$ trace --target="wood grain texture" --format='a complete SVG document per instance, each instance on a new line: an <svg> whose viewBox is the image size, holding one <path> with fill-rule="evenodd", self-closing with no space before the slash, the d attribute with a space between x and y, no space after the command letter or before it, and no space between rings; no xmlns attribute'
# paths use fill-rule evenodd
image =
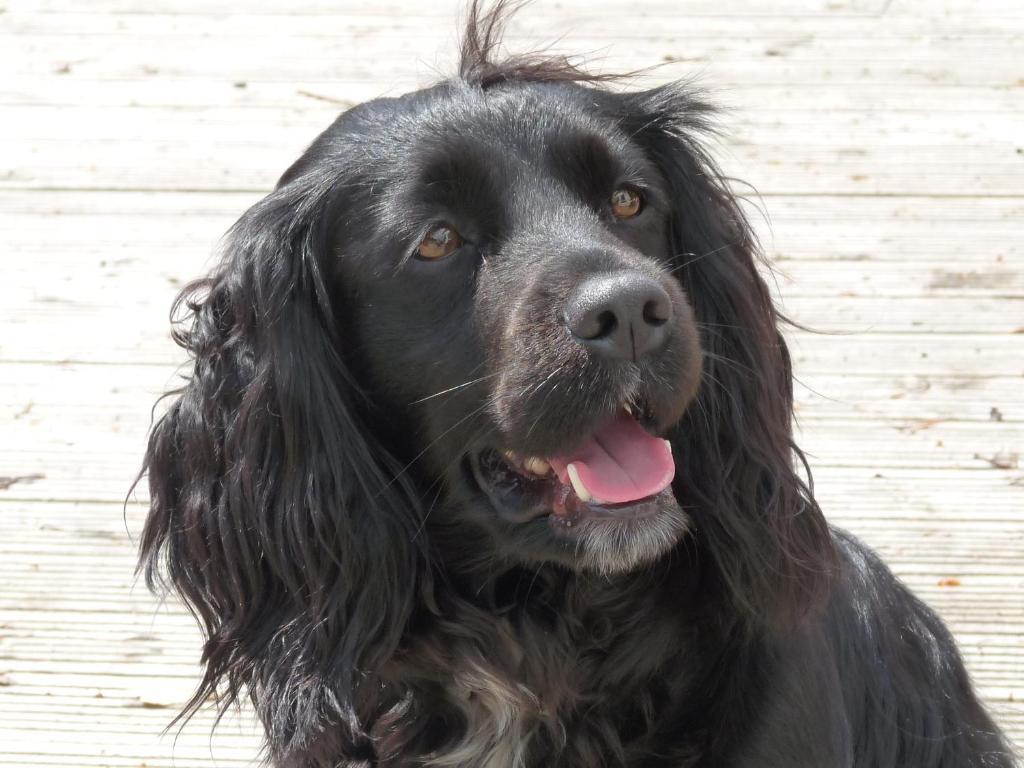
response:
<svg viewBox="0 0 1024 768"><path fill-rule="evenodd" d="M341 108L424 85L452 69L458 3L252 0L8 0L0 4L0 553L0 767L248 766L259 759L259 737L248 713L231 714L212 739L212 713L161 735L198 680L200 638L186 610L173 600L157 602L134 577L134 546L144 514L145 488L130 494L156 397L174 385L181 356L168 335L167 311L179 287L211 266L220 236ZM716 153L736 184L774 269L773 285L786 313L818 334L792 329L799 440L810 456L818 496L829 517L879 549L899 575L950 622L982 694L1017 744L1024 748L1024 330L1024 8L1018 0L652 0L622 24L622 5L601 0L536 1L510 28L510 48L535 47L551 40L606 72L662 65L627 85L637 87L694 75L728 111Z"/></svg>

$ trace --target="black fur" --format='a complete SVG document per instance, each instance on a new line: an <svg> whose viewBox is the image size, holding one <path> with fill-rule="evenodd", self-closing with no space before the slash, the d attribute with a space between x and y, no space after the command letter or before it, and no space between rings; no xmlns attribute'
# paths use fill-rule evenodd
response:
<svg viewBox="0 0 1024 768"><path fill-rule="evenodd" d="M140 550L149 584L169 583L195 612L205 631L205 675L186 715L215 695L221 708L248 694L265 726L268 760L284 767L458 765L817 768L1002 768L1014 764L1006 743L976 700L949 632L861 543L829 527L793 465L791 367L748 224L700 143L712 113L689 86L676 84L634 93L611 92L564 60L540 57L494 59L504 6L482 15L473 5L460 76L423 91L359 105L342 115L231 230L220 268L182 293L186 324L176 337L195 363L190 378L151 435L146 461L152 500ZM624 397L643 400L648 428L670 438L677 467L673 498L656 502L656 519L671 520L669 547L639 522L612 535L589 519L563 536L534 505L501 512L473 478L490 447L546 456L566 448L620 408ZM675 309L668 344L651 359L614 366L590 357L563 332L557 311L582 278L614 269L636 270L663 284ZM440 221L456 226L466 243L446 259L430 263L411 256L428 227ZM606 198L623 181L643 190L647 206L633 221L612 220Z"/></svg>

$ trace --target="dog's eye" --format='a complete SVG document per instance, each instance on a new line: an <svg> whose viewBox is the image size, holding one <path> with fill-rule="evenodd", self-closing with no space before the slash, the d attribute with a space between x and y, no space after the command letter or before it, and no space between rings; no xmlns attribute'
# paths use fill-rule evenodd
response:
<svg viewBox="0 0 1024 768"><path fill-rule="evenodd" d="M611 202L612 212L615 217L621 219L626 219L634 217L640 212L643 202L640 193L633 189L625 187L621 187L614 192L611 197Z"/></svg>
<svg viewBox="0 0 1024 768"><path fill-rule="evenodd" d="M438 225L431 229L419 244L417 251L418 257L427 260L436 260L449 255L458 249L463 243L461 235L454 229L446 225Z"/></svg>

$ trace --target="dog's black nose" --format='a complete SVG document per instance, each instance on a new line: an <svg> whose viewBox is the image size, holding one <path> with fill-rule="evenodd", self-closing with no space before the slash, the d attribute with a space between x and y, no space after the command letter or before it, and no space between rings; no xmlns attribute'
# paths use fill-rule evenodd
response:
<svg viewBox="0 0 1024 768"><path fill-rule="evenodd" d="M637 271L621 271L590 278L581 283L570 297L564 309L565 322L575 339L593 353L610 358L638 361L662 347L668 335L668 324L672 316L672 305L669 295L655 279Z"/></svg>

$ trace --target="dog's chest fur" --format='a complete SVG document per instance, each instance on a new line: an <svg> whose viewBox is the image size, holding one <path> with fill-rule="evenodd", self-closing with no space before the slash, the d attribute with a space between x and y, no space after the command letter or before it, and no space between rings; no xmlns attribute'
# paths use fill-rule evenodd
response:
<svg viewBox="0 0 1024 768"><path fill-rule="evenodd" d="M554 764L578 766L632 765L631 756L647 751L656 721L665 716L668 693L662 681L669 677L653 666L653 657L663 663L671 654L648 654L645 660L637 651L656 637L681 650L686 640L670 622L653 618L645 621L637 605L611 604L587 610L564 604L559 612L549 611L542 621L524 611L500 617L475 612L424 636L411 649L415 668L432 671L429 680L421 680L409 713L419 723L409 730L421 734L413 751L420 753L419 765L476 768L526 768ZM408 754L408 742L398 753Z"/></svg>

